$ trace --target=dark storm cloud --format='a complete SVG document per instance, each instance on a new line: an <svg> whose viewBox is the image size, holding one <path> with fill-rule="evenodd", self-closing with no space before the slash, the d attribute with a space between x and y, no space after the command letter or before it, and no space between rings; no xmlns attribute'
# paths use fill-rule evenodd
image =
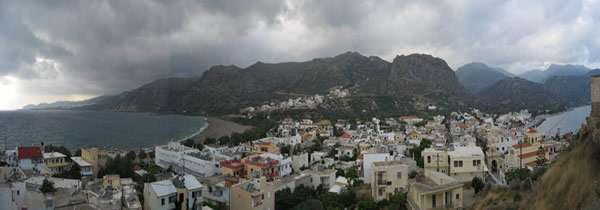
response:
<svg viewBox="0 0 600 210"><path fill-rule="evenodd" d="M0 78L11 76L22 81L22 94L40 94L62 96L70 94L82 94L95 95L120 92L162 77L199 75L210 66L218 64L233 64L244 67L257 61L274 62L310 59L314 57L332 56L348 50L358 51L366 55L377 55L389 60L398 54L427 53L443 58L454 68L472 61L480 61L519 73L528 69L544 67L551 63L576 63L597 66L600 60L599 4L595 1L390 1L319 1L315 0L297 1L141 1L100 1L84 0L80 1L0 1Z"/></svg>

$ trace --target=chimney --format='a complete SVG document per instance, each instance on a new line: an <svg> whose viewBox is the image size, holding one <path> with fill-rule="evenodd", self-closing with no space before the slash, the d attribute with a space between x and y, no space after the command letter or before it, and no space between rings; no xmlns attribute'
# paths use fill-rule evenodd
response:
<svg viewBox="0 0 600 210"><path fill-rule="evenodd" d="M592 107L590 116L593 117L600 116L600 75L595 75L591 76L591 99Z"/></svg>

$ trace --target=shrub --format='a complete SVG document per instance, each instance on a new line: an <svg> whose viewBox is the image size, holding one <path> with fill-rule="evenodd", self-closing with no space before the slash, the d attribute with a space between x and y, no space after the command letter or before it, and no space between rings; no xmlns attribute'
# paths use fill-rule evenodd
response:
<svg viewBox="0 0 600 210"><path fill-rule="evenodd" d="M514 195L513 200L514 202L518 202L518 201L522 200L522 198L520 194L518 193Z"/></svg>
<svg viewBox="0 0 600 210"><path fill-rule="evenodd" d="M418 173L418 172L414 170L409 173L409 178L412 178L410 179L415 178Z"/></svg>
<svg viewBox="0 0 600 210"><path fill-rule="evenodd" d="M472 180L472 186L474 189L476 194L480 192L484 187L485 185L483 181L478 177L474 177Z"/></svg>

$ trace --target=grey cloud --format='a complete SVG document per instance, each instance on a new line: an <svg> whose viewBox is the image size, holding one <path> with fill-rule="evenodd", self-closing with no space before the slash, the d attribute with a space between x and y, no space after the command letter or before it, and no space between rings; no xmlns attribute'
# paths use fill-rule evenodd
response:
<svg viewBox="0 0 600 210"><path fill-rule="evenodd" d="M587 1L550 2L542 1L312 1L141 1L66 1L0 1L0 78L9 75L28 81L26 91L38 94L94 94L117 93L162 77L199 75L211 65L222 64L233 64L244 67L258 61L275 62L310 59L316 57L331 56L353 49L365 55L377 55L390 60L397 54L428 53L444 58L453 68L472 61L480 61L517 72L553 63L576 63L594 65L600 64L599 10L599 3ZM57 70L44 63L36 63L36 58L48 59L61 65ZM36 85L41 78L46 80Z"/></svg>

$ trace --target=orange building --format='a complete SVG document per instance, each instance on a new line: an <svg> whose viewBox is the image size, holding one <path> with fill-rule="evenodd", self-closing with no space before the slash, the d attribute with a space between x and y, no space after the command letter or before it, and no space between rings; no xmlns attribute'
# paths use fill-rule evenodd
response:
<svg viewBox="0 0 600 210"><path fill-rule="evenodd" d="M245 179L249 180L253 178L253 173L258 173L258 177L265 176L268 180L279 176L279 161L274 159L266 158L256 155L257 156L247 157L242 160L244 167Z"/></svg>
<svg viewBox="0 0 600 210"><path fill-rule="evenodd" d="M226 176L237 177L243 177L244 175L244 166L241 161L242 160L227 160L229 161L224 161L220 162L221 169L221 173Z"/></svg>

